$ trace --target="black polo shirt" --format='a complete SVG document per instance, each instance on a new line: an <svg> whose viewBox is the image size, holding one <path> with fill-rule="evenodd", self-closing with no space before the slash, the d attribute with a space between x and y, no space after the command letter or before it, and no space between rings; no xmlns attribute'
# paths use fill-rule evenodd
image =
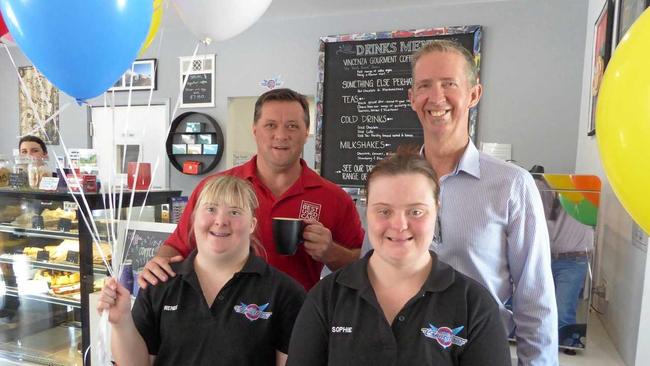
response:
<svg viewBox="0 0 650 366"><path fill-rule="evenodd" d="M155 365L275 365L276 350L287 353L290 336L294 322L305 296L303 287L285 274L273 268L261 259L251 253L243 268L228 281L209 308L205 300L193 265L196 254L196 250L182 262L171 265L177 275L167 281L140 291L132 311L135 324L146 343L150 354L156 355Z"/></svg>
<svg viewBox="0 0 650 366"><path fill-rule="evenodd" d="M510 355L505 331L498 312L498 306L488 291L479 284L456 271L448 265L439 261L434 253L430 252L433 259L432 269L420 292L410 299L396 317L392 325L388 324L367 276L368 261L373 252L371 250L364 258L330 275L317 284L309 293L296 321L290 345L288 365L298 366L329 365L358 365L385 366L408 365L470 365L493 366L510 365Z"/></svg>

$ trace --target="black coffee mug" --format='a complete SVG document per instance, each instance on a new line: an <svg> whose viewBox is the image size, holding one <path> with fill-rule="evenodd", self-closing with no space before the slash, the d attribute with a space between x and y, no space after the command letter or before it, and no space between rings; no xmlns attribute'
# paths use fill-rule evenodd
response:
<svg viewBox="0 0 650 366"><path fill-rule="evenodd" d="M301 219L276 217L272 219L272 225L273 237L276 247L277 253L281 255L293 255L296 253L298 245L303 243L303 232L305 225Z"/></svg>

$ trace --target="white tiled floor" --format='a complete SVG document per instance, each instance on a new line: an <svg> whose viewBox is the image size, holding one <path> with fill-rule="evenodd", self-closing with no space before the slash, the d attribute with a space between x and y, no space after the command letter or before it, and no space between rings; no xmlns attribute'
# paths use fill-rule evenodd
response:
<svg viewBox="0 0 650 366"><path fill-rule="evenodd" d="M576 355L570 356L560 352L559 355L560 366L625 366L625 365L605 330L596 314L592 312L589 317L587 334L586 349L583 351L578 351ZM511 345L511 353L513 356L513 366L517 366L515 346Z"/></svg>

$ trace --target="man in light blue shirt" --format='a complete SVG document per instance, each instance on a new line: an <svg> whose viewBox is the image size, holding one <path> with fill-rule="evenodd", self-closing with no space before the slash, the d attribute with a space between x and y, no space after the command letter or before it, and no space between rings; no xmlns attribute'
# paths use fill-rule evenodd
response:
<svg viewBox="0 0 650 366"><path fill-rule="evenodd" d="M437 173L440 184L440 199L438 231L433 248L441 260L484 285L499 303L504 325L508 333L515 330L519 365L558 365L557 314L550 260L549 238L540 196L531 175L525 170L479 152L470 139L468 130L469 110L479 102L482 92L473 58L460 44L448 41L433 41L413 55L413 83L409 95L412 108L417 114L424 130L424 144L422 152ZM506 310L504 304L512 298L513 311Z"/></svg>

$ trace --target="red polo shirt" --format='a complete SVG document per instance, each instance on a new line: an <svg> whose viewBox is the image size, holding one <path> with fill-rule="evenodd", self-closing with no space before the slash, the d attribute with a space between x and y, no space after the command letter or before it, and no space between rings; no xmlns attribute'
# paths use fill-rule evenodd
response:
<svg viewBox="0 0 650 366"><path fill-rule="evenodd" d="M251 160L244 164L218 174L232 175L249 181L254 188L259 204L256 214L258 221L257 233L265 250L268 263L286 273L302 284L308 290L319 281L323 264L311 258L301 245L294 256L283 256L276 253L272 232L272 217L280 217L313 218L320 222L332 232L333 241L350 249L360 248L364 238L364 232L354 203L348 194L335 184L323 178L307 167L306 163L301 159L302 172L300 178L281 196L276 198L256 175L256 155ZM200 182L194 190L183 213L176 229L164 243L175 248L185 257L196 247L194 236L189 237L189 230L192 226L191 217L200 192L206 181L215 176L211 175Z"/></svg>

